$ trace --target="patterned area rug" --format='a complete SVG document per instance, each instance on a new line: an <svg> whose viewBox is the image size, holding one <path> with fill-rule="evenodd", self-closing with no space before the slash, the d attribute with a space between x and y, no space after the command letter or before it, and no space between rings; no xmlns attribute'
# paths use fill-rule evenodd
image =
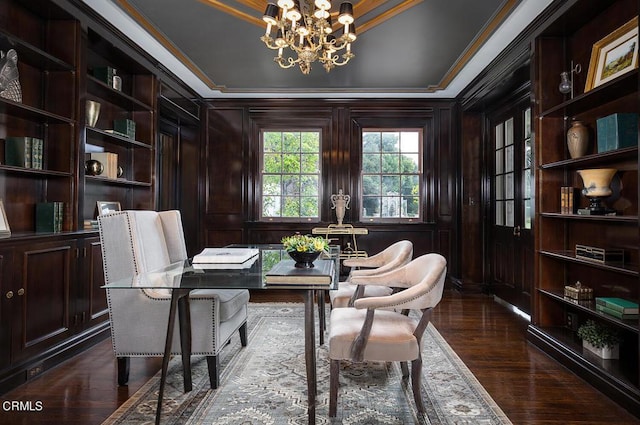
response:
<svg viewBox="0 0 640 425"><path fill-rule="evenodd" d="M192 357L194 391L183 394L180 358L173 358L170 363L161 424L184 424L307 425L306 379L304 355L303 304L269 304L255 303L249 307L249 342L247 347L241 348L238 336L223 351L221 358L221 386L216 390L210 389L205 358ZM326 345L319 348L317 354L318 397L316 412L316 424L370 425L381 424L512 424L434 327L430 324L424 336L423 367L423 395L427 411L423 416L415 410L410 383L402 380L399 363L343 363L341 367L337 418L328 418L329 369L328 350ZM154 422L159 380L159 372L108 419L102 425L127 424L150 424Z"/></svg>

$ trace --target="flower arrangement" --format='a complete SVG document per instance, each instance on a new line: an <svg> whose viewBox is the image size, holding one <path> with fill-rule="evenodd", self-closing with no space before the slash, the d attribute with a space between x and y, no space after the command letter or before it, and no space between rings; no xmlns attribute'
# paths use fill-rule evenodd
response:
<svg viewBox="0 0 640 425"><path fill-rule="evenodd" d="M611 328L600 324L592 320L587 320L584 324L579 327L577 333L580 338L597 348L611 348L621 341L618 332Z"/></svg>
<svg viewBox="0 0 640 425"><path fill-rule="evenodd" d="M323 237L312 237L314 236L295 234L297 235L283 237L281 242L287 252L304 252L308 253L323 252L329 252L329 242Z"/></svg>

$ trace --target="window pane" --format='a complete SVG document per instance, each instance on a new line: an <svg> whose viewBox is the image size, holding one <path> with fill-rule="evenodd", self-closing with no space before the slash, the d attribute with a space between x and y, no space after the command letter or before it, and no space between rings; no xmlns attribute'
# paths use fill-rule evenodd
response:
<svg viewBox="0 0 640 425"><path fill-rule="evenodd" d="M504 200L505 196L504 195L504 175L500 175L495 177L495 196L496 200Z"/></svg>
<svg viewBox="0 0 640 425"><path fill-rule="evenodd" d="M495 224L500 226L505 224L504 223L504 211L505 205L504 207L505 202L503 201L497 201L495 207Z"/></svg>
<svg viewBox="0 0 640 425"><path fill-rule="evenodd" d="M510 200L512 201L506 201L505 205L506 209L505 220L505 225L508 227L513 227L514 225L515 210L514 209L514 201Z"/></svg>
<svg viewBox="0 0 640 425"><path fill-rule="evenodd" d="M395 217L400 217L401 206L400 205L400 197L394 196L382 196L382 217L392 218Z"/></svg>
<svg viewBox="0 0 640 425"><path fill-rule="evenodd" d="M263 175L262 189L263 195L279 195L281 192L281 179L280 175Z"/></svg>
<svg viewBox="0 0 640 425"><path fill-rule="evenodd" d="M504 176L505 178L505 199L513 199L514 197L514 175L513 173L509 173Z"/></svg>
<svg viewBox="0 0 640 425"><path fill-rule="evenodd" d="M409 197L402 197L403 212L402 217L415 218L419 217L419 206L420 208L419 199L417 196Z"/></svg>
<svg viewBox="0 0 640 425"><path fill-rule="evenodd" d="M524 228L527 229L531 229L532 227L533 218L532 201L531 199L528 199L524 201Z"/></svg>
<svg viewBox="0 0 640 425"><path fill-rule="evenodd" d="M383 132L382 135L382 152L399 152L399 133L395 132Z"/></svg>
<svg viewBox="0 0 640 425"><path fill-rule="evenodd" d="M377 132L363 132L363 152L367 153L368 152L381 152L381 133Z"/></svg>
<svg viewBox="0 0 640 425"><path fill-rule="evenodd" d="M318 202L318 197L301 197L300 216L303 217L315 217L319 211Z"/></svg>
<svg viewBox="0 0 640 425"><path fill-rule="evenodd" d="M381 184L379 175L374 176L363 176L363 193L365 196L370 195L381 195Z"/></svg>
<svg viewBox="0 0 640 425"><path fill-rule="evenodd" d="M280 196L263 196L263 203L262 207L263 211L263 216L268 217L280 217Z"/></svg>
<svg viewBox="0 0 640 425"><path fill-rule="evenodd" d="M286 152L296 152L294 153L300 152L300 133L283 133L283 151Z"/></svg>
<svg viewBox="0 0 640 425"><path fill-rule="evenodd" d="M505 121L505 146L513 145L514 141L514 121L513 117Z"/></svg>
<svg viewBox="0 0 640 425"><path fill-rule="evenodd" d="M417 173L419 169L419 154L403 154L400 158L401 164L401 168L400 172L405 173Z"/></svg>
<svg viewBox="0 0 640 425"><path fill-rule="evenodd" d="M363 199L363 217L380 217L380 197L372 197L364 196Z"/></svg>
<svg viewBox="0 0 640 425"><path fill-rule="evenodd" d="M282 148L282 137L281 133L277 132L265 132L263 136L264 140L263 141L263 152L267 153L268 152L280 152Z"/></svg>
<svg viewBox="0 0 640 425"><path fill-rule="evenodd" d="M283 186L282 191L283 195L288 196L300 195L300 175L295 175L293 176L283 176Z"/></svg>
<svg viewBox="0 0 640 425"><path fill-rule="evenodd" d="M397 173L400 171L399 166L399 155L395 154L382 154L382 173Z"/></svg>
<svg viewBox="0 0 640 425"><path fill-rule="evenodd" d="M300 197L293 197L285 196L283 199L283 217L300 217Z"/></svg>
<svg viewBox="0 0 640 425"><path fill-rule="evenodd" d="M420 135L418 132L401 132L401 141L400 148L401 152L406 153L411 153L415 152L416 153L420 151L419 149Z"/></svg>
<svg viewBox="0 0 640 425"><path fill-rule="evenodd" d="M380 154L364 154L363 157L363 170L362 168L363 173L379 173L381 169L380 162Z"/></svg>
<svg viewBox="0 0 640 425"><path fill-rule="evenodd" d="M401 195L408 195L417 196L419 193L419 180L418 176L412 175L407 176L401 176Z"/></svg>
<svg viewBox="0 0 640 425"><path fill-rule="evenodd" d="M503 147L504 146L503 139L504 135L503 133L504 131L502 122L495 127L495 148L498 149Z"/></svg>
<svg viewBox="0 0 640 425"><path fill-rule="evenodd" d="M514 147L515 146L511 145L506 148L505 149L505 172L509 172L514 171Z"/></svg>
<svg viewBox="0 0 640 425"><path fill-rule="evenodd" d="M495 152L495 174L500 174L504 172L504 170L503 157L504 151L505 150L501 149Z"/></svg>
<svg viewBox="0 0 640 425"><path fill-rule="evenodd" d="M319 173L319 156L316 152L316 154L305 154L301 155L302 172L307 173Z"/></svg>
<svg viewBox="0 0 640 425"><path fill-rule="evenodd" d="M315 197L317 202L318 194L318 176L314 175L302 175L301 178L301 195L306 196L311 196Z"/></svg>
<svg viewBox="0 0 640 425"><path fill-rule="evenodd" d="M282 173L300 173L301 167L300 160L300 156L297 154L284 154L282 157L283 164L282 167Z"/></svg>
<svg viewBox="0 0 640 425"><path fill-rule="evenodd" d="M315 132L301 132L301 151L307 153L318 153L320 148L319 137L319 133Z"/></svg>
<svg viewBox="0 0 640 425"><path fill-rule="evenodd" d="M281 166L281 154L265 154L263 157L263 172L268 173L279 173L282 171Z"/></svg>
<svg viewBox="0 0 640 425"><path fill-rule="evenodd" d="M399 195L400 191L400 176L386 176L382 175L382 195Z"/></svg>

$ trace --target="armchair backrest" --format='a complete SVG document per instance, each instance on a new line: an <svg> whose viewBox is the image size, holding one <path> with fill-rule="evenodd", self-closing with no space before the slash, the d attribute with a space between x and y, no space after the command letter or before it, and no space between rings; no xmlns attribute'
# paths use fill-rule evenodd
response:
<svg viewBox="0 0 640 425"><path fill-rule="evenodd" d="M371 282L375 280L380 284L385 284L388 286L406 288L389 296L379 297L360 298L354 301L354 307L359 308L417 309L421 310L434 307L439 303L442 298L447 268L447 261L441 254L429 253L416 258L406 265L398 269L379 275L358 278L354 278L354 284L359 280Z"/></svg>
<svg viewBox="0 0 640 425"><path fill-rule="evenodd" d="M376 267L356 270L351 271L351 276L364 276L383 273L397 268L407 264L412 260L413 254L413 245L411 241L405 240L396 242L377 254L363 260L367 262L367 267Z"/></svg>
<svg viewBox="0 0 640 425"><path fill-rule="evenodd" d="M187 259L186 249L179 210L161 212L149 211L125 211L113 213L98 217L106 283L162 267L172 262Z"/></svg>

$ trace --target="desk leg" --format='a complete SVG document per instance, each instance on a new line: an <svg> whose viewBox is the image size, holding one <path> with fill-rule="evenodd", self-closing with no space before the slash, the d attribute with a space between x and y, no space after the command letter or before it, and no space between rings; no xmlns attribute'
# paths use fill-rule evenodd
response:
<svg viewBox="0 0 640 425"><path fill-rule="evenodd" d="M159 391L155 422L156 425L160 425L160 420L162 409L163 396L166 379L167 371L171 353L172 339L174 328L177 308L179 299L189 294L190 290L178 289L174 289L172 292L169 315L167 326L167 332L165 342L165 346L162 365Z"/></svg>
<svg viewBox="0 0 640 425"><path fill-rule="evenodd" d="M178 304L179 324L183 371L183 384L185 393L192 391L192 377L190 360L191 354L191 345L192 341L190 312L189 295L180 297Z"/></svg>
<svg viewBox="0 0 640 425"><path fill-rule="evenodd" d="M308 421L309 425L315 425L315 415L317 388L316 363L315 331L314 302L315 290L308 290L304 292L305 308L305 354L307 381L308 401Z"/></svg>
<svg viewBox="0 0 640 425"><path fill-rule="evenodd" d="M319 321L318 329L319 331L319 344L322 345L324 344L324 336L326 328L325 307L325 290L317 290L317 296L318 307L319 315L318 313Z"/></svg>

